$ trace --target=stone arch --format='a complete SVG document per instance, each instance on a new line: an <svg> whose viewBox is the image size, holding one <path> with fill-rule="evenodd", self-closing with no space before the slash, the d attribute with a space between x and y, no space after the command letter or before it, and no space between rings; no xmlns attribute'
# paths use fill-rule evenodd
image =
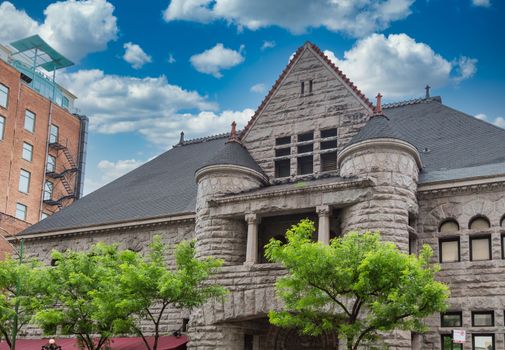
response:
<svg viewBox="0 0 505 350"><path fill-rule="evenodd" d="M301 335L297 329L289 328L282 328L271 326L268 331L267 340L268 344L266 349L279 350L333 350L337 348L338 344L338 339L335 333L327 333L320 336L313 336Z"/></svg>
<svg viewBox="0 0 505 350"><path fill-rule="evenodd" d="M455 218L447 218L443 220L442 220L439 225L438 230L439 233L451 233L456 232L460 230L460 226L458 222Z"/></svg>
<svg viewBox="0 0 505 350"><path fill-rule="evenodd" d="M422 221L421 225L424 232L429 232L435 236L440 230L442 224L447 220L453 220L458 223L458 227L462 227L459 225L461 213L461 206L457 203L452 203L444 200L430 210L429 211L426 216L420 216Z"/></svg>
<svg viewBox="0 0 505 350"><path fill-rule="evenodd" d="M500 221L500 225L501 227L505 227L505 214L504 214L501 219Z"/></svg>
<svg viewBox="0 0 505 350"><path fill-rule="evenodd" d="M477 230L482 230L489 229L491 226L490 220L484 215L479 214L474 216L469 220L468 227L468 229Z"/></svg>

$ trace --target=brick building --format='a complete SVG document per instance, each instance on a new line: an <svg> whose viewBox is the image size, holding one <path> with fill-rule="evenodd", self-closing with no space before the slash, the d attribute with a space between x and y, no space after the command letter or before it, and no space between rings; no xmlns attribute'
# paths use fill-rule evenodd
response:
<svg viewBox="0 0 505 350"><path fill-rule="evenodd" d="M87 118L73 113L74 95L54 82L54 74L56 70L73 64L55 51L38 36L34 36L11 43L9 46L0 46L0 236L12 235L67 206L81 196L86 140ZM5 240L0 239L0 250L8 249ZM46 76L53 73L53 78Z"/></svg>
<svg viewBox="0 0 505 350"><path fill-rule="evenodd" d="M385 335L390 349L470 349L505 350L505 258L505 131L443 104L441 98L431 96L382 106L378 103L374 106L315 45L307 43L298 50L243 131L193 140L182 140L174 148L69 206L56 215L21 232L28 254L49 264L51 250L87 249L95 242L117 243L124 249L143 250L155 234L160 234L165 242L174 243L187 239L196 239L197 255L222 258L226 262L214 278L231 292L224 302L211 302L189 313L171 310L164 321L162 333L169 334L183 325L183 319L189 317L188 348L192 350L281 350L335 349L338 341L334 336L302 337L294 330L277 328L268 323L267 311L281 307L273 289L276 278L286 273L279 265L267 263L263 256L263 246L272 237L281 237L290 225L305 217L315 220L319 232L314 238L325 244L333 237L354 230L380 230L383 239L394 242L404 252L416 253L421 244L429 244L434 250L433 260L442 266L438 278L448 284L451 290L448 313L426 318L430 330L423 335L400 331ZM466 330L466 342L461 346L451 344L451 331Z"/></svg>

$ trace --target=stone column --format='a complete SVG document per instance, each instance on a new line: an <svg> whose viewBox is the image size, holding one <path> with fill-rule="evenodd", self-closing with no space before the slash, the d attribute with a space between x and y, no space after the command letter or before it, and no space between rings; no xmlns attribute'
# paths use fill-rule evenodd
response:
<svg viewBox="0 0 505 350"><path fill-rule="evenodd" d="M247 223L247 240L246 255L246 259L245 264L253 264L257 263L258 251L258 226L260 222L260 218L258 218L256 214L246 214L245 219Z"/></svg>
<svg viewBox="0 0 505 350"><path fill-rule="evenodd" d="M324 244L329 244L330 236L330 207L327 205L322 205L315 208L318 215L318 219L319 223L318 228L318 241Z"/></svg>

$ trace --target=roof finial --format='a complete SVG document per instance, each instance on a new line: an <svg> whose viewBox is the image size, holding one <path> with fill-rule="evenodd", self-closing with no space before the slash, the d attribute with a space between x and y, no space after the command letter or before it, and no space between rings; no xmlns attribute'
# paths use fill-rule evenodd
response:
<svg viewBox="0 0 505 350"><path fill-rule="evenodd" d="M425 97L426 99L430 98L430 91L431 87L427 84L425 87L426 92Z"/></svg>
<svg viewBox="0 0 505 350"><path fill-rule="evenodd" d="M182 145L184 142L184 133L185 132L181 131L180 136L179 144Z"/></svg>
<svg viewBox="0 0 505 350"><path fill-rule="evenodd" d="M237 133L236 126L237 125L235 121L233 121L231 125L231 129L230 134L228 140L228 142L239 142Z"/></svg>
<svg viewBox="0 0 505 350"><path fill-rule="evenodd" d="M379 92L376 97L376 103L375 114L377 115L381 115L382 113L382 104L381 100L383 96Z"/></svg>

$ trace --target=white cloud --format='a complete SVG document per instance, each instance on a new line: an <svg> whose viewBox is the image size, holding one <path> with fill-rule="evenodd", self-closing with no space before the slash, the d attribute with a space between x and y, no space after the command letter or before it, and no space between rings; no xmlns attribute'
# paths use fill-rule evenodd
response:
<svg viewBox="0 0 505 350"><path fill-rule="evenodd" d="M128 42L123 45L125 52L122 58L131 65L135 69L140 69L144 64L152 62L151 56L147 55L139 45Z"/></svg>
<svg viewBox="0 0 505 350"><path fill-rule="evenodd" d="M481 113L476 115L475 114L475 118L479 119L492 124L498 127L505 129L505 118L501 117L496 117L493 121L493 119L488 117L486 114Z"/></svg>
<svg viewBox="0 0 505 350"><path fill-rule="evenodd" d="M173 55L173 54L170 53L167 60L169 64L172 64L176 62L176 60Z"/></svg>
<svg viewBox="0 0 505 350"><path fill-rule="evenodd" d="M238 52L224 47L222 43L218 43L212 48L204 51L204 52L191 56L190 61L194 68L201 73L210 74L217 78L221 78L222 76L221 70L229 69L243 62L244 58L241 53L243 50L243 45Z"/></svg>
<svg viewBox="0 0 505 350"><path fill-rule="evenodd" d="M116 39L118 31L117 20L113 14L114 6L105 0L87 0L83 1L67 0L50 4L44 11L45 18L43 22L39 23L32 19L22 10L18 10L9 2L3 2L0 6L0 41L7 43L34 34L38 34L57 50L71 59L77 61L90 53L104 50L108 42Z"/></svg>
<svg viewBox="0 0 505 350"><path fill-rule="evenodd" d="M145 161L141 161L134 159L127 159L125 160L119 160L114 162L107 160L101 160L97 166L102 172L101 178L104 184L112 181L127 173L145 163Z"/></svg>
<svg viewBox="0 0 505 350"><path fill-rule="evenodd" d="M0 4L0 43L6 44L19 39L36 34L39 30L39 24L27 15L25 11L16 9L12 3L6 1Z"/></svg>
<svg viewBox="0 0 505 350"><path fill-rule="evenodd" d="M206 23L217 20L224 20L241 28L245 27L251 30L272 26L279 26L297 34L303 33L309 28L324 27L331 31L342 32L358 37L387 28L391 22L405 18L411 13L410 8L414 0L319 0L278 0L274 2L267 0L172 0L164 12L165 21L184 20Z"/></svg>
<svg viewBox="0 0 505 350"><path fill-rule="evenodd" d="M218 106L197 92L186 90L176 85L170 84L164 76L158 77L138 78L126 76L109 75L99 70L83 70L73 73L64 73L60 75L60 82L71 91L79 91L79 97L75 102L81 113L90 116L90 131L99 133L110 134L133 132L137 132L146 137L147 142L165 147L173 145L178 142L180 130L184 130L188 138L193 138L229 131L231 122L235 119L241 128L245 125L254 112L251 108L240 111L224 111L217 113Z"/></svg>
<svg viewBox="0 0 505 350"><path fill-rule="evenodd" d="M250 91L253 92L258 93L262 93L266 92L266 88L265 84L261 83L259 83L252 86L251 85Z"/></svg>
<svg viewBox="0 0 505 350"><path fill-rule="evenodd" d="M380 91L387 98L393 98L420 95L425 84L429 84L435 88L462 81L469 78L475 74L477 60L466 57L461 57L455 60L449 61L438 54L427 44L417 42L406 34L392 34L387 37L381 34L373 34L356 42L353 48L345 52L343 59L337 58L333 52L328 50L323 52L370 98Z"/></svg>
<svg viewBox="0 0 505 350"><path fill-rule="evenodd" d="M262 51L270 48L274 48L276 46L276 42L274 41L269 41L265 40L262 45L261 48Z"/></svg>
<svg viewBox="0 0 505 350"><path fill-rule="evenodd" d="M475 6L482 7L490 7L491 5L491 1L489 0L472 0L472 4Z"/></svg>

